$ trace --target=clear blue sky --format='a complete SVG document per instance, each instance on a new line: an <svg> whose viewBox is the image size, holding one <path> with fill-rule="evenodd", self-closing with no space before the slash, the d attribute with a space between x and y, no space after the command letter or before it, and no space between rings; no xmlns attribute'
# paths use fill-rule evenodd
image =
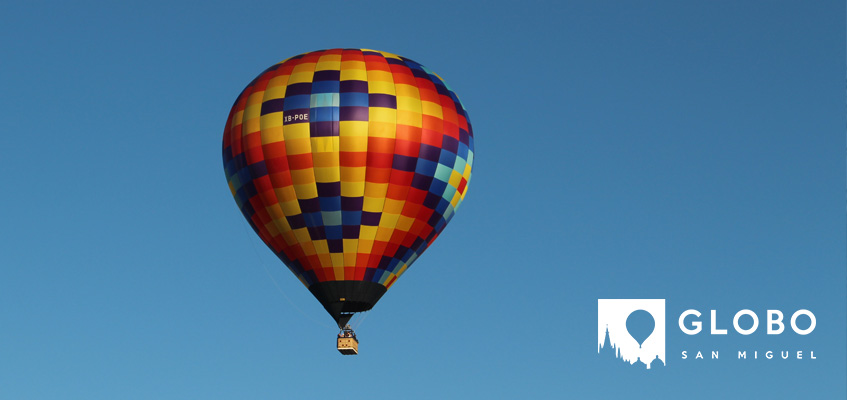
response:
<svg viewBox="0 0 847 400"><path fill-rule="evenodd" d="M101 399L504 398L788 398L843 399L847 394L847 275L845 257L845 3L836 1L484 2L120 2L32 2L6 3L0 16L0 110L4 132L0 160L3 188L0 213L0 399ZM458 94L469 111L477 143L474 173L465 202L444 233L383 298L358 328L362 355L344 358L335 351L333 323L318 303L249 230L227 189L220 155L221 136L229 108L241 89L265 67L297 53L333 47L375 48L412 58L438 73ZM667 370L651 376L596 361L597 298L667 298ZM688 337L676 327L676 318L687 308L718 310L724 328L738 309L813 310L818 328L808 336L766 334ZM817 359L745 363L732 360L735 348L815 351ZM723 349L720 361L684 362L679 351Z"/></svg>

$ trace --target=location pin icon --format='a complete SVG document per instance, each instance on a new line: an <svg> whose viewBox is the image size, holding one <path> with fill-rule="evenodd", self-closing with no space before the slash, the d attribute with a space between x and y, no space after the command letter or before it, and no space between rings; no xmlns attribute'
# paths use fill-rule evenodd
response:
<svg viewBox="0 0 847 400"><path fill-rule="evenodd" d="M638 343L640 348L643 343L653 332L655 328L655 321L651 313L644 310L636 310L629 314L626 320L626 327L627 331Z"/></svg>

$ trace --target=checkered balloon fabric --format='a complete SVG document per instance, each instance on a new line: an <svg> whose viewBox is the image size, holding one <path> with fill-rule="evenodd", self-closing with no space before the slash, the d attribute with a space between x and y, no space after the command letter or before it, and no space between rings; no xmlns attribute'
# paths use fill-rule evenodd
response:
<svg viewBox="0 0 847 400"><path fill-rule="evenodd" d="M436 74L412 60L385 52L355 49L332 49L301 54L272 66L252 81L237 99L229 115L223 137L223 162L229 187L241 212L259 236L307 287L327 281L369 281L388 287L420 256L446 226L465 197L473 163L474 140L468 115L457 96Z"/></svg>

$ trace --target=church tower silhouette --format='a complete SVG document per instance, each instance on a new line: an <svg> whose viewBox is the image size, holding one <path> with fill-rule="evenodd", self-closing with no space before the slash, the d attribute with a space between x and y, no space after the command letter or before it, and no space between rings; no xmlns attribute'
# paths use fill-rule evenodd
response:
<svg viewBox="0 0 847 400"><path fill-rule="evenodd" d="M598 352L603 358L612 359L617 359L619 356L619 350L611 342L609 334L608 326L607 324L606 328L604 340L599 349L598 348Z"/></svg>
<svg viewBox="0 0 847 400"><path fill-rule="evenodd" d="M653 367L664 367L665 363L656 355L656 358L648 363L640 359L640 356L634 363L630 363L630 361L621 357L620 350L615 344L611 342L608 326L607 324L603 342L598 347L598 353L603 359L616 360L627 365L640 367L646 369L650 369Z"/></svg>

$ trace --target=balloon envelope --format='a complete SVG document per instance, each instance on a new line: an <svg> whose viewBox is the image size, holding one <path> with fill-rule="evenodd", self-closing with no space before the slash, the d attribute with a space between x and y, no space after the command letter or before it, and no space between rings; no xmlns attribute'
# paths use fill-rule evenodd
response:
<svg viewBox="0 0 847 400"><path fill-rule="evenodd" d="M652 334L655 328L655 319L650 312L643 310L636 310L629 314L626 320L626 328L628 332L638 343L640 347L646 339Z"/></svg>
<svg viewBox="0 0 847 400"><path fill-rule="evenodd" d="M252 228L324 306L341 326L349 317L349 313L369 310L439 235L465 197L473 163L473 136L467 113L455 93L437 75L412 60L386 52L356 49L333 49L302 54L273 65L251 82L239 95L230 112L223 135L223 163L229 186L235 201Z"/></svg>

